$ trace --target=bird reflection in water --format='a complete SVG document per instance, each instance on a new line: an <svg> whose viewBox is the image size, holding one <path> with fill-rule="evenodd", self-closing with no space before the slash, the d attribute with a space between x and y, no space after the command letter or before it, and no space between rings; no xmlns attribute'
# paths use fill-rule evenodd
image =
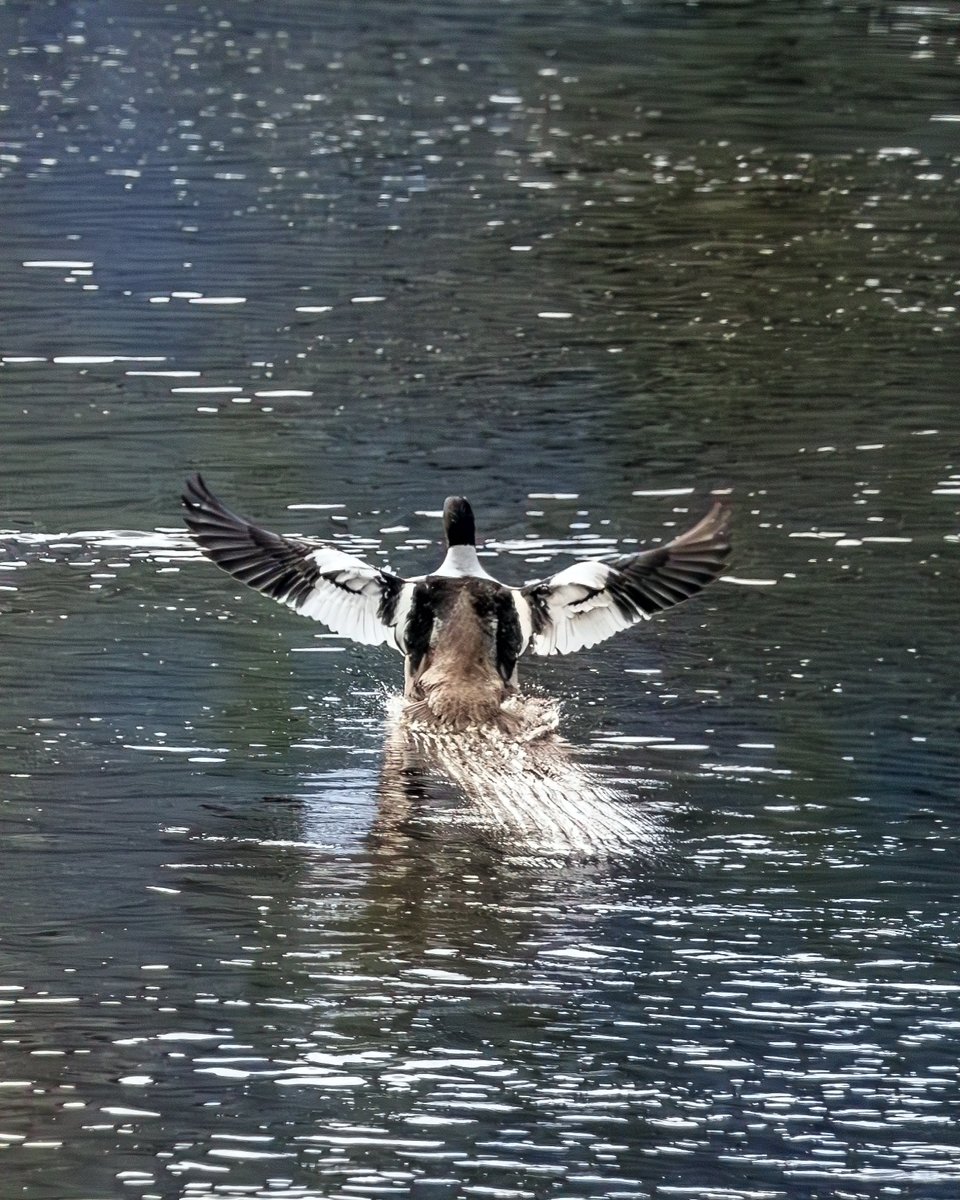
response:
<svg viewBox="0 0 960 1200"><path fill-rule="evenodd" d="M479 726L452 735L433 724L415 719L401 697L392 698L388 707L383 763L378 789L379 806L371 837L381 849L414 836L431 839L470 832L512 859L554 857L592 858L655 851L659 838L656 820L595 776L576 757L576 750L556 733L560 712L551 700L517 694L507 702L519 725L518 733L506 734L497 725Z"/></svg>

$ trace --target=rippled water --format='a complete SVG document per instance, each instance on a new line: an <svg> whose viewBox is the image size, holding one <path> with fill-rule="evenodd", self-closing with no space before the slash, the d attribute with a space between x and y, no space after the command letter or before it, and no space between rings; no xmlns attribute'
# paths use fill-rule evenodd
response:
<svg viewBox="0 0 960 1200"><path fill-rule="evenodd" d="M960 216L959 6L938 4L539 3L319 6L300 1L162 6L110 0L94 5L0 4L0 405L0 822L0 1195L45 1200L183 1196L398 1196L952 1200L960 1183L960 1023L957 921L957 624L960 458L957 406ZM579 557L671 535L703 513L711 488L733 492L736 550L727 579L678 612L576 657L527 665L526 686L561 705L562 754L551 791L523 790L526 774L392 741L388 701L401 682L396 655L352 646L238 588L192 552L178 517L181 478L198 467L233 505L282 530L314 532L410 575L437 561L440 503L453 490L472 497L492 572L519 583Z"/></svg>

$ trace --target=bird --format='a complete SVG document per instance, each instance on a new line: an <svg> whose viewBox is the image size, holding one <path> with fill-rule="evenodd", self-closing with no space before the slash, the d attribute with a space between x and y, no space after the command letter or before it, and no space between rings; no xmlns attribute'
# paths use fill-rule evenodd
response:
<svg viewBox="0 0 960 1200"><path fill-rule="evenodd" d="M671 541L638 552L577 561L549 577L520 586L505 585L486 572L477 554L475 520L471 504L462 496L449 496L442 507L446 552L441 564L430 574L406 578L316 539L275 533L228 509L197 473L187 480L182 498L187 527L203 554L233 577L300 614L319 621L336 634L367 645L389 645L404 655L404 695L413 716L449 732L490 725L515 733L516 720L503 705L518 689L517 661L525 655L564 655L584 650L695 595L718 577L730 550L730 504L717 498L702 520Z"/></svg>

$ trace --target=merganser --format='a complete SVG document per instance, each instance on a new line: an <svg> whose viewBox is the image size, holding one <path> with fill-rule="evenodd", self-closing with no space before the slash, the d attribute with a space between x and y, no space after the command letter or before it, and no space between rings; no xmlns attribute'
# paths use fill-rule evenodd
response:
<svg viewBox="0 0 960 1200"><path fill-rule="evenodd" d="M540 655L566 654L585 649L694 595L717 578L730 549L728 504L718 500L696 525L668 543L635 553L578 561L546 579L515 587L498 582L482 567L477 554L473 511L465 497L447 497L442 511L447 555L432 574L406 579L320 541L273 533L227 509L197 473L187 481L183 498L185 522L203 553L235 578L335 632L360 643L392 645L405 656L405 695L419 716L455 730L490 723L509 730L514 723L501 705L517 688L517 661L525 652Z"/></svg>

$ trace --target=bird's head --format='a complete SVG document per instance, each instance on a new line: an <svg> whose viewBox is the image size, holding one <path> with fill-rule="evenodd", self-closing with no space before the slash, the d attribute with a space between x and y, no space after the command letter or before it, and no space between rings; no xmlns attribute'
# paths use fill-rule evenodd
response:
<svg viewBox="0 0 960 1200"><path fill-rule="evenodd" d="M443 511L443 518L445 538L448 546L465 545L475 545L475 525L473 511L468 501L464 497L452 496L445 500Z"/></svg>

